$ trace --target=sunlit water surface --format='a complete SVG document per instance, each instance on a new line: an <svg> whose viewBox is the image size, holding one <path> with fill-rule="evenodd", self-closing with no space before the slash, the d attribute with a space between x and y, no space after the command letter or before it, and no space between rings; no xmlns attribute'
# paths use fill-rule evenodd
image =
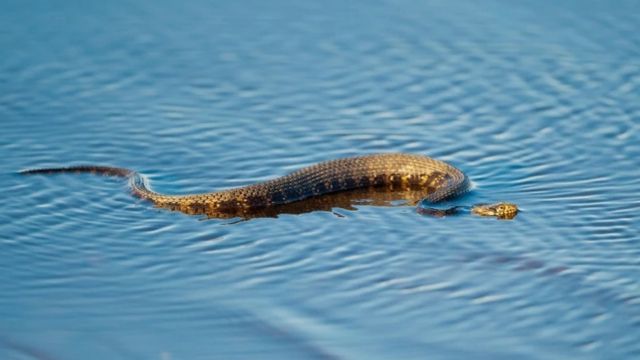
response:
<svg viewBox="0 0 640 360"><path fill-rule="evenodd" d="M227 359L242 358L483 359L638 358L640 354L640 85L639 2L633 1L424 2L420 1L304 2L112 1L98 2L9 0L0 5L0 199L0 359ZM262 181L319 161L376 152L424 153L450 162L468 173L476 188L458 204L506 200L519 204L523 211L513 222L464 215L444 218L423 217L411 206L383 207L369 205L231 223L157 209L130 196L123 180L86 175L20 176L16 171L32 167L77 164L105 164L133 168L149 176L156 190L172 193L203 192Z"/></svg>

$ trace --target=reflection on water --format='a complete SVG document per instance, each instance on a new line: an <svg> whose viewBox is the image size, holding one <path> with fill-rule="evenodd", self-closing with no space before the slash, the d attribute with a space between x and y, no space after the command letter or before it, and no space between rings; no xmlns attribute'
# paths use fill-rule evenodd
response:
<svg viewBox="0 0 640 360"><path fill-rule="evenodd" d="M267 2L152 1L50 2L8 0L0 13L0 198L0 359L227 359L250 358L635 359L640 353L640 122L638 1L522 2L325 1ZM209 220L154 208L148 202L131 197L122 180L87 176L19 176L17 170L34 167L82 164L115 164L146 173L160 193L197 193L254 184L324 160L382 152L418 153L447 161L464 171L475 185L469 194L442 207L510 200L523 210L514 221L494 221L472 216L429 217L416 213L413 194L341 194L294 205L276 217L262 217L223 227L234 220Z"/></svg>
<svg viewBox="0 0 640 360"><path fill-rule="evenodd" d="M316 211L327 211L339 216L334 210L341 209L356 211L358 205L381 206L402 206L411 205L415 206L419 201L425 197L426 192L416 190L394 191L383 188L367 188L338 192L309 198L304 200L291 203L236 213L223 213L202 207L166 207L172 210L180 211L190 215L204 215L209 218L235 218L248 219L264 217L271 217L275 218L283 214L301 214Z"/></svg>

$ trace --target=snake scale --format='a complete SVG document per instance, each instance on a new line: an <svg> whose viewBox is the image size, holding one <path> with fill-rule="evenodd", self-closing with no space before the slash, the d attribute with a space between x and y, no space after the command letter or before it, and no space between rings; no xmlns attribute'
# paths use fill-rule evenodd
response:
<svg viewBox="0 0 640 360"><path fill-rule="evenodd" d="M394 191L412 191L419 190L424 193L424 199L431 204L465 193L469 188L469 179L462 171L442 161L421 155L394 153L385 153L345 158L327 161L306 167L284 176L256 184L220 191L199 194L173 195L162 194L151 190L146 179L137 172L122 168L90 165L26 170L20 173L25 174L66 173L90 173L128 178L134 195L152 202L157 206L190 213L199 213L234 216L247 216L260 211L324 195L356 189L382 188ZM514 204L504 203L476 205L471 209L473 213L485 216L495 216L499 218L513 218L517 212L517 208Z"/></svg>

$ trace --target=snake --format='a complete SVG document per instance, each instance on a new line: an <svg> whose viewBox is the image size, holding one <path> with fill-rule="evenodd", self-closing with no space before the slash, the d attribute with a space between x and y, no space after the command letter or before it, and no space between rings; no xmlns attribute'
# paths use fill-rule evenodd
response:
<svg viewBox="0 0 640 360"><path fill-rule="evenodd" d="M424 155L400 153L382 153L336 159L322 162L305 167L286 175L262 182L240 187L205 193L176 195L159 193L152 190L147 179L139 173L130 169L107 166L84 165L28 169L19 173L26 175L62 173L89 173L126 178L134 196L150 201L158 207L181 211L190 214L207 214L216 217L251 217L269 210L277 211L280 207L336 193L364 189L373 189L389 191L419 191L424 197L417 212L429 215L444 216L458 212L462 207L439 210L421 204L435 204L461 195L470 190L470 180L461 170L445 162ZM518 212L518 206L507 201L489 204L475 204L470 209L471 213L482 216L491 216L501 219L512 219Z"/></svg>

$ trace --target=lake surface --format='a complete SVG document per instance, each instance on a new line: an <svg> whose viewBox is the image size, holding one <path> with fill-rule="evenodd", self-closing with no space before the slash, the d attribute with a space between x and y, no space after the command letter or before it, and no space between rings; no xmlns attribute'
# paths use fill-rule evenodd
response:
<svg viewBox="0 0 640 360"><path fill-rule="evenodd" d="M235 359L239 358L434 359L638 359L640 355L640 4L636 1L521 1L517 2L433 1L290 1L110 1L104 2L7 0L0 7L0 199L0 359ZM420 216L412 206L387 207L367 205L234 223L159 209L130 195L124 180L87 175L19 176L16 171L33 167L101 163L135 169L148 176L155 190L170 193L207 192L266 180L319 161L378 152L411 152L443 159L465 171L475 186L458 204L504 200L517 203L523 211L511 222L465 215L440 218Z"/></svg>

